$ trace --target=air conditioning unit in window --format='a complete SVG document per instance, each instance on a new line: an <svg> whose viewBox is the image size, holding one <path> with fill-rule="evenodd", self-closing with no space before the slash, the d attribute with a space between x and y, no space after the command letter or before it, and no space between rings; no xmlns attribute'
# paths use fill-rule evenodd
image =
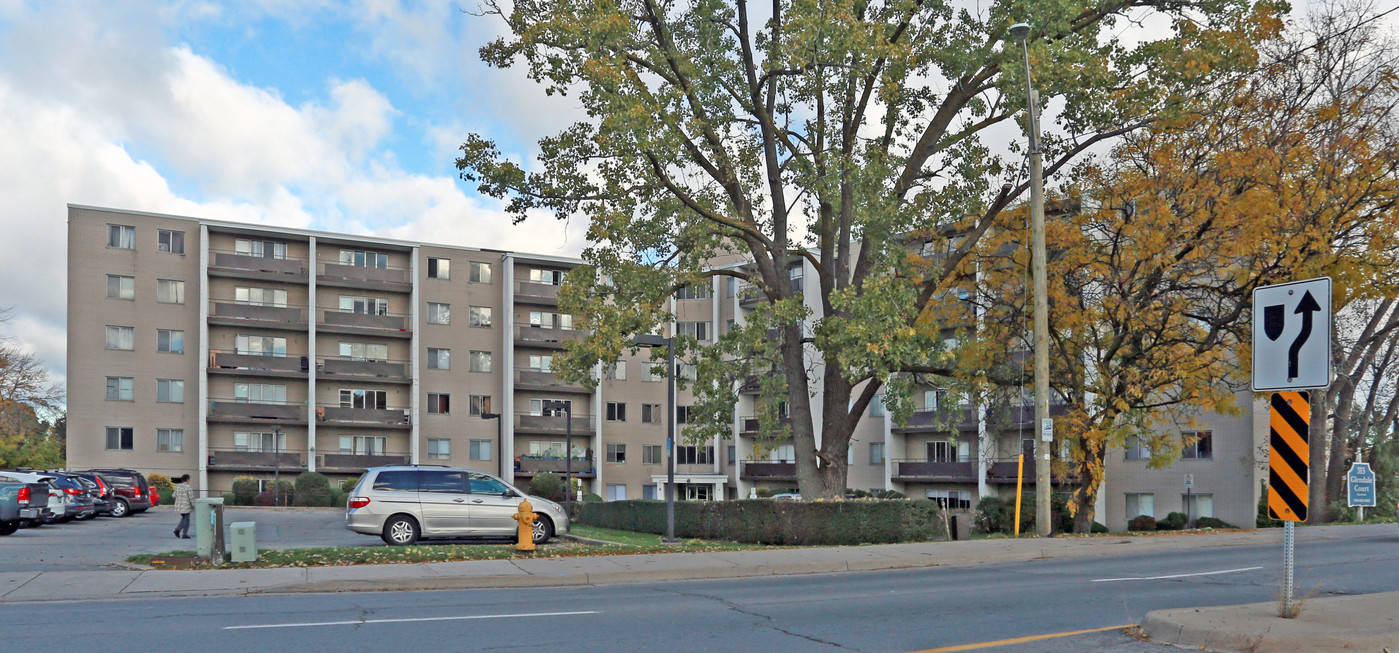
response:
<svg viewBox="0 0 1399 653"><path fill-rule="evenodd" d="M158 243L157 248L159 252L169 253L171 250L169 243Z"/></svg>

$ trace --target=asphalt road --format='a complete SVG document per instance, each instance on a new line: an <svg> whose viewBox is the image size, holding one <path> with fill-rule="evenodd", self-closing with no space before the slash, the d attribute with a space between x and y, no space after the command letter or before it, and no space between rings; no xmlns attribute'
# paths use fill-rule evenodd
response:
<svg viewBox="0 0 1399 653"><path fill-rule="evenodd" d="M1276 598L1281 567L1279 546L1185 549L1156 555L1110 555L1089 559L1042 560L972 568L945 568L578 588L292 595L7 605L5 619L28 627L8 629L0 650L32 651L57 637L76 649L138 650L157 642L179 648L224 647L229 650L519 650L562 647L580 651L912 651L1136 624L1153 609L1269 601ZM1399 530L1389 525L1347 529L1348 540L1299 544L1297 554L1298 593L1304 597L1399 590ZM1061 652L1096 651L1118 653L1171 650L1138 641L1117 629L1029 641L988 650Z"/></svg>

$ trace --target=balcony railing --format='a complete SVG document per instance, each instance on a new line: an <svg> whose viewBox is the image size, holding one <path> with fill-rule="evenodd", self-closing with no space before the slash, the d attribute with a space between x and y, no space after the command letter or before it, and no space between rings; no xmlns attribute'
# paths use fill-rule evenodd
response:
<svg viewBox="0 0 1399 653"><path fill-rule="evenodd" d="M295 305L276 305L241 303L227 299L215 299L210 302L210 319L242 323L264 327L281 328L290 327L304 328L306 324L306 313L304 307Z"/></svg>
<svg viewBox="0 0 1399 653"><path fill-rule="evenodd" d="M760 420L756 417L743 417L740 422L740 435L747 436L756 436L760 434ZM790 425L792 421L790 416L783 416L778 419L779 425Z"/></svg>
<svg viewBox="0 0 1399 653"><path fill-rule="evenodd" d="M1017 479L1017 469L1018 463L1015 459L993 461L988 470L987 478L990 483L1015 483ZM1027 483L1033 483L1036 477L1036 462L1032 457L1027 455L1024 460L1024 478ZM1057 474L1051 473L1051 483L1076 482L1079 478L1073 474L1063 478Z"/></svg>
<svg viewBox="0 0 1399 653"><path fill-rule="evenodd" d="M901 426L895 424L893 429L898 432L941 431L956 430L976 430L976 407L960 407L954 408L916 411L910 415L906 423Z"/></svg>
<svg viewBox="0 0 1399 653"><path fill-rule="evenodd" d="M410 272L407 268L395 266L382 268L357 266L341 263L336 260L322 260L317 262L318 270L318 281L327 282L367 283L388 286L401 286L405 288L411 287Z"/></svg>
<svg viewBox="0 0 1399 653"><path fill-rule="evenodd" d="M308 357L296 355L266 355L245 353L223 350L210 350L210 368L221 370L239 370L255 372L280 372L303 373L308 371Z"/></svg>
<svg viewBox="0 0 1399 653"><path fill-rule="evenodd" d="M208 416L212 420L235 421L305 421L305 405L301 403L257 403L228 398L211 399Z"/></svg>
<svg viewBox="0 0 1399 653"><path fill-rule="evenodd" d="M585 336L584 332L567 329L562 329L550 327L538 327L527 325L516 325L515 330L515 340L517 345L558 349L563 348L566 342L580 340Z"/></svg>
<svg viewBox="0 0 1399 653"><path fill-rule="evenodd" d="M356 313L337 309L322 309L321 325L327 327L334 327L373 330L395 335L409 335L407 315L397 313L375 314Z"/></svg>
<svg viewBox="0 0 1399 653"><path fill-rule="evenodd" d="M306 452L283 450L279 452L265 451L256 451L232 448L211 448L208 457L208 467L212 470L237 471L269 471L278 470L297 471L306 469Z"/></svg>
<svg viewBox="0 0 1399 653"><path fill-rule="evenodd" d="M554 372L531 370L518 370L515 374L515 382L517 387L528 389L536 389L578 393L586 393L591 392L577 383L562 383Z"/></svg>
<svg viewBox="0 0 1399 653"><path fill-rule="evenodd" d="M408 371L407 362L390 360L362 360L333 357L322 357L317 360L318 373L323 375L361 379L369 378L401 381L408 380Z"/></svg>
<svg viewBox="0 0 1399 653"><path fill-rule="evenodd" d="M362 472L371 467L408 464L410 459L409 454L396 452L385 452L377 454L328 453L317 455L318 466L318 471L341 472Z"/></svg>
<svg viewBox="0 0 1399 653"><path fill-rule="evenodd" d="M560 286L551 284L526 281L516 281L515 286L515 300L530 303L556 304Z"/></svg>
<svg viewBox="0 0 1399 653"><path fill-rule="evenodd" d="M565 416L537 415L521 413L516 415L516 431L541 434L565 434L566 420ZM593 421L591 417L574 415L572 418L571 431L574 435L591 435L594 431Z"/></svg>
<svg viewBox="0 0 1399 653"><path fill-rule="evenodd" d="M318 404L316 408L316 421L321 422L328 422L351 425L378 427L407 428L411 426L411 409L398 407L378 409L372 408L347 407L339 404Z"/></svg>
<svg viewBox="0 0 1399 653"><path fill-rule="evenodd" d="M894 466L893 475L896 479L911 481L977 482L975 463L970 462L931 461L924 459L893 459Z"/></svg>
<svg viewBox="0 0 1399 653"><path fill-rule="evenodd" d="M241 273L255 273L261 276L285 276L290 281L304 281L308 275L307 258L269 258L227 250L211 250L212 258L209 268L210 273L228 272Z"/></svg>
<svg viewBox="0 0 1399 653"><path fill-rule="evenodd" d="M546 472L553 473L563 476L567 467L574 476L585 477L593 477L596 473L593 456L591 452L585 457L574 456L572 460L566 460L562 457L524 456L515 457L514 470L516 476L532 476Z"/></svg>
<svg viewBox="0 0 1399 653"><path fill-rule="evenodd" d="M796 480L797 472L795 462L762 460L741 460L740 465L740 470L739 474L741 479L758 481L765 480Z"/></svg>

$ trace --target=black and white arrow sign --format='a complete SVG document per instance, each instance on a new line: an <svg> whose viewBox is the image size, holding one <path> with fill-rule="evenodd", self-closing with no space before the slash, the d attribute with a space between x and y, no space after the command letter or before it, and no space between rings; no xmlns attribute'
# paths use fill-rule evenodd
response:
<svg viewBox="0 0 1399 653"><path fill-rule="evenodd" d="M1330 344L1332 328L1331 297L1331 279L1324 277L1304 281L1257 288L1253 296L1254 321L1253 334L1253 389L1258 392L1326 388L1331 378L1331 351Z"/></svg>

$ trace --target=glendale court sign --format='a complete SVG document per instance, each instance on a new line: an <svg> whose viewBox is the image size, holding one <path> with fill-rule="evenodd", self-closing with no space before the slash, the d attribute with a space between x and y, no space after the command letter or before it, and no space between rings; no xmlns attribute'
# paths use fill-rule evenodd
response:
<svg viewBox="0 0 1399 653"><path fill-rule="evenodd" d="M1331 280L1328 276L1309 280L1256 288L1253 294L1253 322L1252 389L1256 392L1291 391L1329 387L1331 379L1331 337L1332 333Z"/></svg>

